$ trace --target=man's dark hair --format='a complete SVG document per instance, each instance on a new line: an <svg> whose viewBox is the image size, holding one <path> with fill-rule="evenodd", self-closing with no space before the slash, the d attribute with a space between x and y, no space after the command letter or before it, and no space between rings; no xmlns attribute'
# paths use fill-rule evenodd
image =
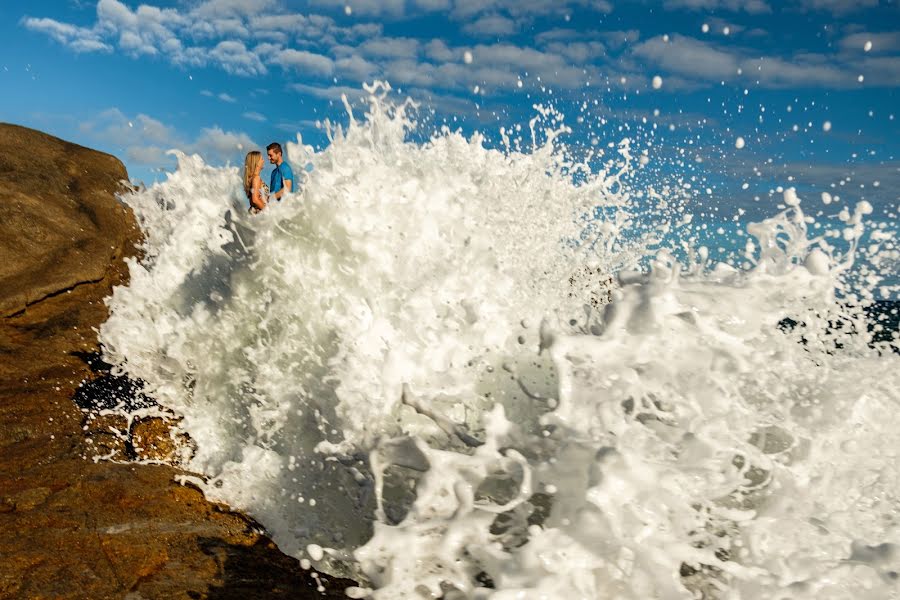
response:
<svg viewBox="0 0 900 600"><path fill-rule="evenodd" d="M279 154L283 154L282 148L280 144L276 142L272 142L274 143L270 143L266 148L268 152L269 151L273 150Z"/></svg>

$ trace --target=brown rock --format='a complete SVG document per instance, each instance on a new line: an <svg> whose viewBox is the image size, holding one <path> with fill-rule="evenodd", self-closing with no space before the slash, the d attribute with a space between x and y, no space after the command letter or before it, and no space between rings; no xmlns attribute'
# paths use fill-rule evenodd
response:
<svg viewBox="0 0 900 600"><path fill-rule="evenodd" d="M25 511L30 510L44 503L52 491L46 487L38 487L21 491L7 500L5 504L11 505L15 511Z"/></svg>
<svg viewBox="0 0 900 600"><path fill-rule="evenodd" d="M90 412L85 416L83 429L89 449L88 458L95 460L125 460L129 459L128 444L128 437L129 425L128 420L125 416L118 414L101 414Z"/></svg>
<svg viewBox="0 0 900 600"><path fill-rule="evenodd" d="M4 208L4 216L0 223L0 316L11 314L40 299L88 282L97 282L103 279L112 261L121 255L135 223L126 217L125 207L113 196L127 181L126 169L115 157L69 143L42 133L13 125L0 124L0 203Z"/></svg>
<svg viewBox="0 0 900 600"><path fill-rule="evenodd" d="M126 438L112 433L90 433L86 441L89 446L88 452L86 453L85 458L97 461L102 460L113 460L117 461L128 460L130 456L128 450L128 446Z"/></svg>
<svg viewBox="0 0 900 600"><path fill-rule="evenodd" d="M131 439L135 454L139 459L144 460L167 462L171 463L176 461L178 449L170 431L170 426L167 421L159 417L136 419L131 430Z"/></svg>
<svg viewBox="0 0 900 600"><path fill-rule="evenodd" d="M85 423L86 431L91 434L98 433L112 433L124 436L127 436L129 429L129 425L127 417L121 414L111 414L89 413L85 419Z"/></svg>
<svg viewBox="0 0 900 600"><path fill-rule="evenodd" d="M99 351L93 330L108 317L103 299L113 286L125 283L127 274L121 258L130 254L137 234L131 215L111 195L125 172L116 159L22 128L2 124L0 132L0 197L15 213L15 226L0 221L0 364L0 599L11 598L341 598L350 581L329 581L325 595L316 592L317 580L293 559L282 554L252 520L206 501L200 491L174 483L180 472L171 466L93 461L98 445L124 442L109 430L124 427L123 418L86 416L71 400L81 381L92 376L86 357ZM134 431L143 443L167 453L160 423L148 421ZM64 174L60 182L36 181L31 174L49 170Z"/></svg>

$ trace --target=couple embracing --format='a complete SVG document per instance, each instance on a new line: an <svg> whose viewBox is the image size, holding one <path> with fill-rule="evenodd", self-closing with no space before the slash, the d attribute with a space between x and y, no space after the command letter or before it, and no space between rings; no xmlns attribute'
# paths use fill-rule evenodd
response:
<svg viewBox="0 0 900 600"><path fill-rule="evenodd" d="M270 163L276 165L271 175L269 187L262 181L261 174L264 164L261 152L257 151L250 151L245 158L244 182L244 191L250 203L250 212L256 214L265 208L271 198L281 200L284 195L291 193L294 188L294 178L291 167L283 158L282 146L276 141L267 146L267 155Z"/></svg>

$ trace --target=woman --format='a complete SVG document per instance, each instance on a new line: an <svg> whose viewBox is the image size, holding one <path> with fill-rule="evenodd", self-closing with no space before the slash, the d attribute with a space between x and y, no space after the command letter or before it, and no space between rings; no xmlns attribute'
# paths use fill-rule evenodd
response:
<svg viewBox="0 0 900 600"><path fill-rule="evenodd" d="M264 162L260 151L252 151L247 154L245 159L244 180L244 191L250 203L249 213L256 214L265 208L267 204L269 193L268 186L262 182L260 175L264 165Z"/></svg>

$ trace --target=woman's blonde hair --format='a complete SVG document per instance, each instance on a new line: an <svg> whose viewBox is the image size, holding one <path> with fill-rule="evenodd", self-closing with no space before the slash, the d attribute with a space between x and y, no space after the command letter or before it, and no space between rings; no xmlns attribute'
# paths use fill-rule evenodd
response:
<svg viewBox="0 0 900 600"><path fill-rule="evenodd" d="M248 198L252 198L252 186L253 178L256 176L259 163L263 161L261 151L249 151L245 158L244 179L244 190Z"/></svg>

